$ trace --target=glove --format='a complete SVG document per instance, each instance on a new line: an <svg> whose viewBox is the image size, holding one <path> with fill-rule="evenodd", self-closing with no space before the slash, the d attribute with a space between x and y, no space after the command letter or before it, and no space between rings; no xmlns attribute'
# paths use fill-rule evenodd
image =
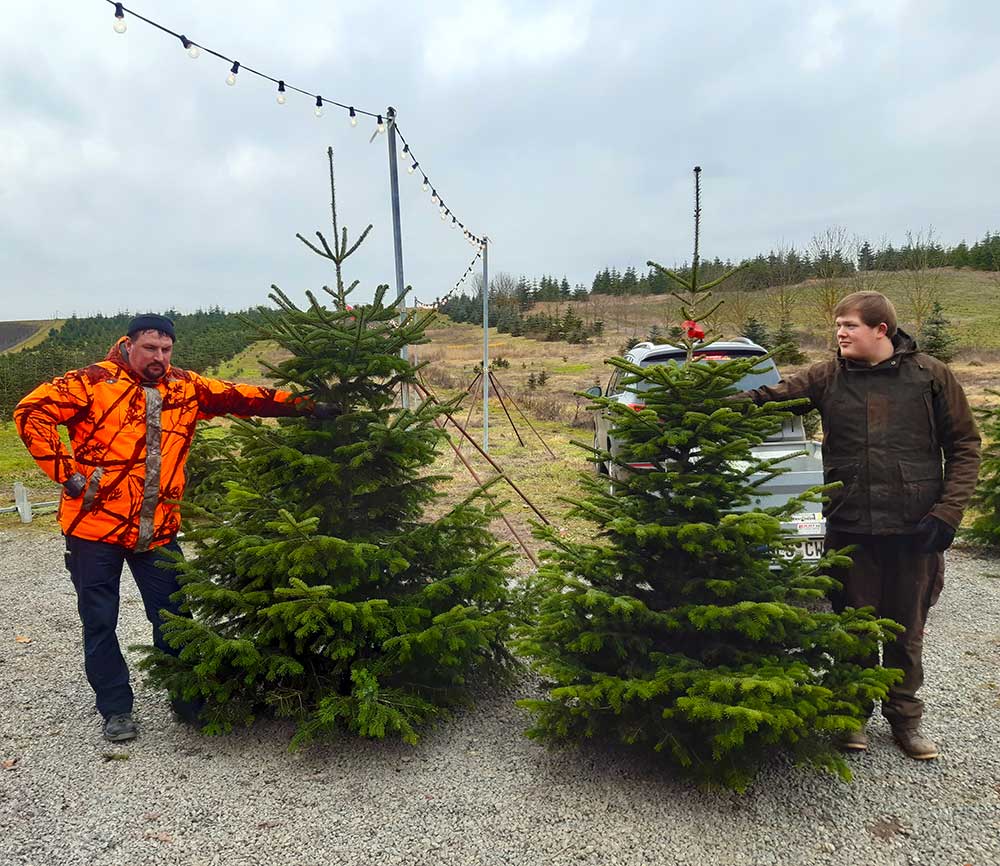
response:
<svg viewBox="0 0 1000 866"><path fill-rule="evenodd" d="M330 419L335 418L342 414L340 408L334 404L322 402L318 402L313 404L309 413L311 417L319 419Z"/></svg>
<svg viewBox="0 0 1000 866"><path fill-rule="evenodd" d="M955 529L940 519L932 515L927 515L918 523L916 535L919 540L919 548L922 553L938 553L947 550L955 539Z"/></svg>
<svg viewBox="0 0 1000 866"><path fill-rule="evenodd" d="M75 499L80 497L83 493L87 484L87 478L82 474L78 472L73 474L63 483L63 487L67 495L70 499Z"/></svg>

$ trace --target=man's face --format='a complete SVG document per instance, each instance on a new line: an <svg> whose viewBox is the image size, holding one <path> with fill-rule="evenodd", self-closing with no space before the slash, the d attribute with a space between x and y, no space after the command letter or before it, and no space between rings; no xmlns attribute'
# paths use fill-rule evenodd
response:
<svg viewBox="0 0 1000 866"><path fill-rule="evenodd" d="M836 319L836 336L841 355L845 358L852 360L871 363L881 360L885 354L888 339L886 335L887 325L882 323L874 327L865 324L857 311L851 311Z"/></svg>
<svg viewBox="0 0 1000 866"><path fill-rule="evenodd" d="M170 337L161 335L155 330L141 332L134 340L126 339L126 348L131 369L146 381L155 381L164 376L170 363L173 346L173 341Z"/></svg>

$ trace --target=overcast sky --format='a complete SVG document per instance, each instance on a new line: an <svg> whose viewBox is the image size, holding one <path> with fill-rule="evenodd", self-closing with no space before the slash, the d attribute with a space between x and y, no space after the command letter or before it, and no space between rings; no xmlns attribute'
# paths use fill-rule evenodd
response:
<svg viewBox="0 0 1000 866"><path fill-rule="evenodd" d="M273 77L362 109L397 108L401 130L446 203L473 232L491 236L490 271L564 276L588 286L598 268L690 257L692 166L703 166L703 253L736 258L784 244L805 248L813 235L832 225L895 242L930 225L947 245L999 228L1000 80L1000 4L993 0L760 0L756 2L443 2L437 3L133 0L130 8ZM293 237L330 229L325 147L336 150L340 217L354 236L371 221L373 234L346 267L364 301L378 282L394 283L386 136L368 143L373 123L350 127L345 113L330 106L318 120L311 101L294 93L279 107L273 85L242 72L235 87L226 87L227 64L206 54L193 61L176 40L129 16L125 35L113 33L113 7L102 0L37 0L6 4L0 20L0 320L144 309L242 308L264 302L272 282L296 297L333 280L332 270ZM400 174L405 278L422 300L446 293L467 267L475 251L441 221L415 175Z"/></svg>

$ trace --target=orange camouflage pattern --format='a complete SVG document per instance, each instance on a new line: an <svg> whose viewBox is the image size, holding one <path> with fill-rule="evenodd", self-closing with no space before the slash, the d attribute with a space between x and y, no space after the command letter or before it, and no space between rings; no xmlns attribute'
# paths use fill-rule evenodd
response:
<svg viewBox="0 0 1000 866"><path fill-rule="evenodd" d="M303 410L302 399L289 392L213 379L171 366L157 383L144 383L128 365L122 351L124 336L113 346L105 360L40 385L20 401L12 416L19 434L35 461L56 483L62 484L79 471L88 481L84 494L74 500L63 493L58 516L64 534L84 539L112 543L140 551L167 544L176 533L180 523L179 503L185 488L184 468L198 420L226 414L270 417L299 415ZM65 447L56 428L62 424L68 428L71 450Z"/></svg>

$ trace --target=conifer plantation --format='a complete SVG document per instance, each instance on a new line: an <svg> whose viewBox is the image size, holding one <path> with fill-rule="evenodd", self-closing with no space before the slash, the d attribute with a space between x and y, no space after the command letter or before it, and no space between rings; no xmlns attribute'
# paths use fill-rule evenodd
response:
<svg viewBox="0 0 1000 866"><path fill-rule="evenodd" d="M445 434L435 424L447 407L430 401L400 408L400 388L415 383L417 370L400 353L407 345L421 343L431 314L402 314L397 302L385 304L387 286L379 286L372 304L348 305L355 282L345 288L341 265L366 237L370 225L352 246L337 224L332 149L329 152L334 244L317 232L319 245L299 239L335 265L336 289L325 288L325 304L309 293L309 305L301 310L275 286L271 297L278 311L261 310L260 336L278 342L290 356L270 369L275 386L293 389L331 417L283 419L276 424L240 421L198 466L205 507L184 536L189 559L180 565L182 590L192 618L171 617L163 629L168 643L181 650L178 659L147 646L143 663L152 682L166 688L174 699L206 702L201 718L207 733L220 733L264 715L295 720L294 745L342 731L376 739L393 734L413 743L421 728L454 704L468 700L470 687L505 673L510 659L504 645L511 617L507 586L512 555L489 533L490 510L477 505L478 492L431 520L424 511L437 501L436 477L428 471Z"/></svg>
<svg viewBox="0 0 1000 866"><path fill-rule="evenodd" d="M992 405L981 408L977 412L984 443L979 481L971 502L976 515L971 526L961 534L975 543L983 546L995 553L1000 553L1000 391L988 390Z"/></svg>
<svg viewBox="0 0 1000 866"><path fill-rule="evenodd" d="M751 506L758 484L783 471L779 461L756 459L749 450L779 428L792 403L757 406L732 399L738 382L760 359L697 360L695 350L713 338L701 330L712 315L710 289L727 277L699 286L697 204L694 266L689 279L649 262L682 290L687 333L678 343L687 349L687 362L640 368L618 358L609 362L628 374L624 388L641 391L645 406L637 410L607 397L595 398L595 407L612 411L623 447L617 463L650 463L656 468L635 471L610 491L606 477L583 475L586 497L572 503L572 512L594 524L596 542L572 542L545 526L535 531L549 546L532 588L540 608L536 622L522 631L518 646L543 679L544 696L521 703L534 717L528 736L561 743L599 737L659 753L671 764L703 782L744 790L768 755L783 749L799 761L850 778L849 769L831 741L839 734L862 727L866 701L882 699L899 671L864 668L853 662L899 629L894 622L873 617L870 609L829 613L819 603L836 584L826 571L844 561L845 551L831 551L818 564L779 555L793 544L780 522L804 508L804 500L758 511Z"/></svg>

